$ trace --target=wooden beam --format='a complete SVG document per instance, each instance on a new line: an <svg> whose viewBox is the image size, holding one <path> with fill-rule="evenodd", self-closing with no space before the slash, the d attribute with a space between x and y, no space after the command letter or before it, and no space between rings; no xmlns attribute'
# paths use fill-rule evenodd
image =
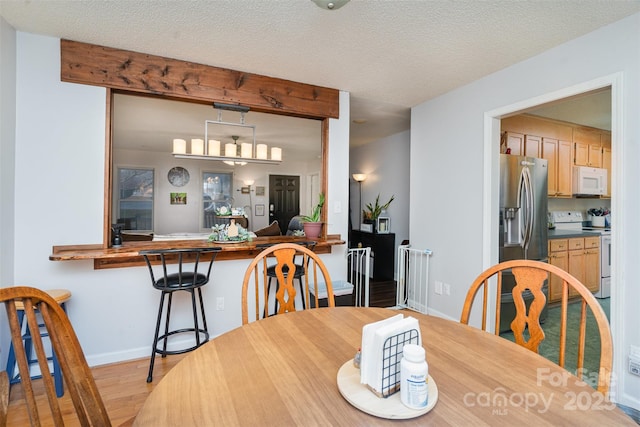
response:
<svg viewBox="0 0 640 427"><path fill-rule="evenodd" d="M338 90L259 75L129 51L61 39L61 81L78 83L202 102L217 102L245 105L256 111L320 119L339 117L339 94Z"/></svg>

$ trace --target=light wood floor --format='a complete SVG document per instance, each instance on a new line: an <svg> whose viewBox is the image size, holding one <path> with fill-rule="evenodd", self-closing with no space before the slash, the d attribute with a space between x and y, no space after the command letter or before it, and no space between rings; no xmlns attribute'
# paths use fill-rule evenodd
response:
<svg viewBox="0 0 640 427"><path fill-rule="evenodd" d="M148 395L168 371L187 355L172 355L165 358L157 357L154 369L153 381L150 385L146 381L149 365L149 358L99 366L92 369L93 374L110 417L113 426L128 425L132 422ZM30 426L29 420L21 384L17 383L11 386L7 426ZM61 406L64 416L65 426L76 426L80 425L75 417L72 402L66 393L61 399ZM52 425L46 401L42 399L42 409L40 415L43 426ZM43 380L34 380L34 389L41 386ZM41 394L44 398L44 388Z"/></svg>
<svg viewBox="0 0 640 427"><path fill-rule="evenodd" d="M112 426L130 425L147 397L156 385L168 371L187 355L172 355L165 358L157 357L154 370L153 381L150 385L146 383L149 364L149 358L142 359L100 366L93 368L92 372L112 422ZM30 426L21 384L15 384L11 387L7 426ZM379 282L372 281L370 285L370 305L374 307L387 307L395 305L395 297L396 285L395 281ZM67 394L61 398L61 406L66 426L80 426L75 417L72 403ZM43 426L52 425L51 418L48 414L48 407L43 398L40 414ZM34 388L41 386L42 380L34 380ZM42 397L45 391L42 389Z"/></svg>

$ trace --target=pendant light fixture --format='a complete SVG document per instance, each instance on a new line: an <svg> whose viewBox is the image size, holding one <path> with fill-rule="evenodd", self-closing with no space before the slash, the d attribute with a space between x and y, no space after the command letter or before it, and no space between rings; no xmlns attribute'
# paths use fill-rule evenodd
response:
<svg viewBox="0 0 640 427"><path fill-rule="evenodd" d="M212 160L222 161L226 164L234 166L238 165L243 166L249 163L274 164L280 164L282 160L282 150L278 147L271 147L271 159L267 157L268 149L266 144L256 144L256 125L245 125L245 114L249 111L248 107L232 104L213 103L213 107L218 110L218 120L205 120L205 135L204 139L195 138L191 140L191 151L187 154L187 144L186 139L173 139L173 157L183 159ZM217 136L218 139L209 139L209 126L217 126L215 125L236 127L247 129L251 132L252 137L250 142L242 142L238 145L239 135L232 135L233 142L227 142L223 144L223 137ZM227 110L239 112L241 116L240 123L224 122L222 118L222 110Z"/></svg>

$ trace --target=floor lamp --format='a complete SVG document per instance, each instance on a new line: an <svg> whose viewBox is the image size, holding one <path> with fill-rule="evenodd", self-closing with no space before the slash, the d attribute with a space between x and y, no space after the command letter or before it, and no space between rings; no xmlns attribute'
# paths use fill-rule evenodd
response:
<svg viewBox="0 0 640 427"><path fill-rule="evenodd" d="M362 193L362 182L367 178L366 174L358 173L356 174L352 174L353 179L357 182L358 182L359 188L359 196L358 215L359 219L358 230L360 230L361 223L362 217L362 207L361 203Z"/></svg>
<svg viewBox="0 0 640 427"><path fill-rule="evenodd" d="M250 217L250 223L248 229L251 227L251 228L255 229L255 225L253 222L254 215L253 214L252 198L251 193L251 187L254 183L254 180L248 180L244 181L244 183L248 188L249 197Z"/></svg>

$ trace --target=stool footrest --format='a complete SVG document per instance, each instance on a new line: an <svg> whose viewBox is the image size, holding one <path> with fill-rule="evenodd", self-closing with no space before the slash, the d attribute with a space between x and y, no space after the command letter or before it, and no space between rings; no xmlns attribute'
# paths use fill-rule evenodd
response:
<svg viewBox="0 0 640 427"><path fill-rule="evenodd" d="M193 346L185 349L173 350L165 350L160 347L160 343L165 341L171 336L178 334L185 333L194 333L196 332L195 328L187 328L171 331L158 337L158 342L156 347L155 352L162 355L172 355L181 354L192 351L198 348L209 341L209 332L203 329L198 329L198 331L204 339L201 339L199 344Z"/></svg>

